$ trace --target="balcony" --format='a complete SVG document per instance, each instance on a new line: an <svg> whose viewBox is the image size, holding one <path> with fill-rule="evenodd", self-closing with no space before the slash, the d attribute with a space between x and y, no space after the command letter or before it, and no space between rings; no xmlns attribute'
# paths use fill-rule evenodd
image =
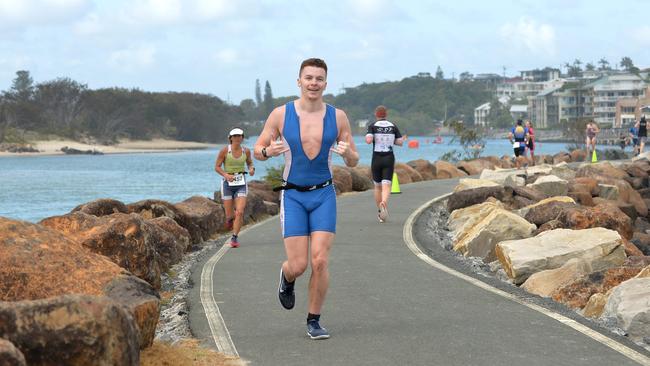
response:
<svg viewBox="0 0 650 366"><path fill-rule="evenodd" d="M616 112L616 108L614 107L596 107L593 109L594 113L614 113Z"/></svg>

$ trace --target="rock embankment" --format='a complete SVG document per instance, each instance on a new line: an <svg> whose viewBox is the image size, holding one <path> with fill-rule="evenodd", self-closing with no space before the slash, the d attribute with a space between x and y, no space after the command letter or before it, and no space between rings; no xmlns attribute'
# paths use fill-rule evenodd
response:
<svg viewBox="0 0 650 366"><path fill-rule="evenodd" d="M152 345L161 312L161 276L188 253L224 232L225 214L218 193L213 199L197 196L175 203L150 199L128 204L109 198L78 205L68 214L47 218L35 224L0 217L0 364L31 365L69 364L73 365L139 365L140 350ZM464 177L475 174L485 174L482 180L464 179L449 203L450 208L467 210L449 224L457 228L457 251L489 260L504 257L504 263L513 263L509 273L525 273L516 265L521 261L504 247L498 250L500 242L521 240L555 228L583 228L603 226L622 238L603 250L620 256L622 246L628 257L616 273L607 272L592 280L593 296L587 298L589 306L617 319L635 334L640 330L637 313L629 309L640 305L629 298L645 288L635 282L623 288L613 285L635 276L646 279L648 270L642 271L644 260L627 263L650 243L650 227L646 199L650 199L650 190L647 183L650 166L641 164L624 168L625 176L615 168L586 168L577 173L565 166L547 166L511 173L498 170L514 166L511 158L487 157L454 165L444 161L430 162L422 159L396 165L395 170L401 185L424 180ZM279 212L279 194L267 183L255 181L249 183L248 203L244 215L245 224ZM336 193L372 190L370 167L353 168L333 167ZM542 201L557 192L568 195L573 206L559 206ZM565 153L554 156L540 156L539 162L573 161L582 157ZM582 273L615 268L597 263L579 264ZM571 281L555 280L563 286L576 286ZM545 290L554 297L562 292ZM480 207L489 196L489 205ZM527 273L516 278L535 276ZM559 269L546 267L539 271ZM558 178L543 178L552 174Z"/></svg>
<svg viewBox="0 0 650 366"><path fill-rule="evenodd" d="M36 224L0 217L0 364L53 365L139 365L139 351L152 345L161 310L160 286L162 273L181 260L185 254L224 232L225 218L222 203L208 198L196 196L175 204L157 200L147 200L128 204L112 199L101 199L78 206L68 214L47 218ZM266 183L251 183L245 222L250 222L278 212L278 197Z"/></svg>
<svg viewBox="0 0 650 366"><path fill-rule="evenodd" d="M524 169L483 169L479 179L463 179L445 204L449 214L447 225L452 234L453 249L466 257L475 257L487 264L498 278L503 278L533 294L550 298L591 318L600 318L604 323L615 324L634 341L650 347L650 231L648 207L650 203L650 162L646 156L631 161L573 165L562 162L555 165L545 164Z"/></svg>

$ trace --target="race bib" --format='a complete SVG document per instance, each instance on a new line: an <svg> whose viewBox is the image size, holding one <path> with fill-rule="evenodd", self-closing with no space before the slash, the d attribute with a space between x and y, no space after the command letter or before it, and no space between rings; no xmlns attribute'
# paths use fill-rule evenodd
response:
<svg viewBox="0 0 650 366"><path fill-rule="evenodd" d="M240 173L235 173L237 174L233 174L233 180L229 182L228 181L229 186L241 186L245 184L245 179L244 174Z"/></svg>
<svg viewBox="0 0 650 366"><path fill-rule="evenodd" d="M519 148L520 146L520 142L514 142L513 144L513 148Z"/></svg>

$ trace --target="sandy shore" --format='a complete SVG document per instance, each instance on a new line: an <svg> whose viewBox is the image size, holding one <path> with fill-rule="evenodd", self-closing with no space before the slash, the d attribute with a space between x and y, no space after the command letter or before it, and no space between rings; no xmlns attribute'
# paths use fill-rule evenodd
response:
<svg viewBox="0 0 650 366"><path fill-rule="evenodd" d="M66 146L70 148L81 150L96 150L106 154L142 153L165 152L172 152L182 150L190 150L211 148L218 145L212 144L161 139L146 140L126 140L114 145L109 146L84 144L70 140L58 140L36 141L31 144L41 152L35 153L20 153L0 152L0 157L21 156L38 156L63 155L61 148Z"/></svg>

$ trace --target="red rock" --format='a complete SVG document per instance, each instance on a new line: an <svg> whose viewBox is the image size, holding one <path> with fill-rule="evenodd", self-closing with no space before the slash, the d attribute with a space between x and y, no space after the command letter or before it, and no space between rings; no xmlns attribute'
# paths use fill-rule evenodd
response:
<svg viewBox="0 0 650 366"><path fill-rule="evenodd" d="M100 199L77 206L70 212L77 212L77 211L96 216L101 216L110 215L114 213L128 213L128 209L125 204L120 201L112 199Z"/></svg>
<svg viewBox="0 0 650 366"><path fill-rule="evenodd" d="M448 162L439 160L433 163L436 169L436 179L447 179L467 176L467 173L457 168L452 164Z"/></svg>
<svg viewBox="0 0 650 366"><path fill-rule="evenodd" d="M435 179L436 175L436 170L434 165L427 160L421 159L417 159L419 160L414 160L407 162L407 165L417 171L421 176L423 180L431 180Z"/></svg>
<svg viewBox="0 0 650 366"><path fill-rule="evenodd" d="M347 167L336 166L332 166L333 176L333 181L337 191L342 193L347 192L352 192L352 175Z"/></svg>
<svg viewBox="0 0 650 366"><path fill-rule="evenodd" d="M394 171L397 175L399 179L400 184L404 184L409 183L422 181L423 179L420 173L419 173L414 169L408 165L403 163L396 163Z"/></svg>
<svg viewBox="0 0 650 366"><path fill-rule="evenodd" d="M222 205L216 203L208 198L200 196L194 196L173 205L183 214L191 224L198 227L202 241L208 240L216 237L219 231L222 229L225 222L225 214ZM181 223L178 223L185 228L193 235L190 229Z"/></svg>

